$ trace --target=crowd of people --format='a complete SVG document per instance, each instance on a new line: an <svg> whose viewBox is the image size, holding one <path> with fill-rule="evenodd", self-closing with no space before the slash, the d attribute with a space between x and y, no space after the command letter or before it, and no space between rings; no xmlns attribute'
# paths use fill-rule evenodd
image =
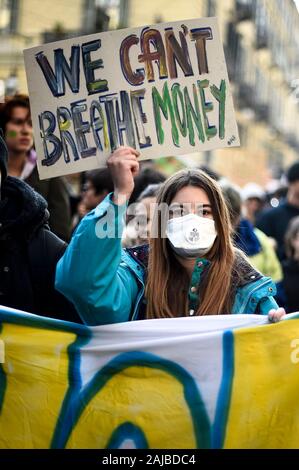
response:
<svg viewBox="0 0 299 470"><path fill-rule="evenodd" d="M139 163L139 152L129 147L121 147L108 157L107 168L86 172L77 176L81 189L75 196L69 179L62 177L40 180L38 175L29 100L25 94L8 98L0 107L0 189L0 304L40 315L81 323L95 325L141 319L215 314L244 313L269 314L269 319L278 320L287 312L299 311L299 295L297 287L299 278L299 161L294 163L286 171L287 184L275 207L271 206L270 197L263 188L252 182L241 188L207 168L184 169L167 178L149 162Z"/></svg>

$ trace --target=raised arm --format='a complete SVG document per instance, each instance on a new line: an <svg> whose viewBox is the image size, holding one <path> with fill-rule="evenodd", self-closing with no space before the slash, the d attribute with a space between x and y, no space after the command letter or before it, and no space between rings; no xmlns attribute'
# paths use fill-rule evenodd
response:
<svg viewBox="0 0 299 470"><path fill-rule="evenodd" d="M134 274L125 266L121 262L121 239L127 202L134 188L134 176L138 173L139 165L137 160L138 152L130 147L120 147L109 158L107 162L114 182L114 193L110 195L82 220L75 233L64 255L58 263L56 271L56 289L62 293L74 304L82 319L86 324L95 325L121 322L129 320L137 297L139 288Z"/></svg>

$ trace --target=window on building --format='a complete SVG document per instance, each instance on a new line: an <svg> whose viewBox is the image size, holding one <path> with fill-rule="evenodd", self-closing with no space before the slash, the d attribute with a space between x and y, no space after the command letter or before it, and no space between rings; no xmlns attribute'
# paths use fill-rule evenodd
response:
<svg viewBox="0 0 299 470"><path fill-rule="evenodd" d="M242 147L246 147L248 143L248 127L239 123L238 122L238 127L240 143Z"/></svg>
<svg viewBox="0 0 299 470"><path fill-rule="evenodd" d="M227 32L226 47L225 49L228 68L229 76L234 80L238 79L238 70L239 66L238 59L238 51L240 47L240 34L236 30L235 24L233 22L229 22L227 26Z"/></svg>
<svg viewBox="0 0 299 470"><path fill-rule="evenodd" d="M238 21L242 21L251 20L254 18L255 14L255 0L236 0L235 3L236 16Z"/></svg>
<svg viewBox="0 0 299 470"><path fill-rule="evenodd" d="M0 32L8 34L17 32L18 22L19 0L0 0Z"/></svg>
<svg viewBox="0 0 299 470"><path fill-rule="evenodd" d="M0 0L0 32L7 32L9 28L10 16L9 4L9 0Z"/></svg>
<svg viewBox="0 0 299 470"><path fill-rule="evenodd" d="M215 0L207 0L207 17L211 17L215 16L216 10L215 4Z"/></svg>

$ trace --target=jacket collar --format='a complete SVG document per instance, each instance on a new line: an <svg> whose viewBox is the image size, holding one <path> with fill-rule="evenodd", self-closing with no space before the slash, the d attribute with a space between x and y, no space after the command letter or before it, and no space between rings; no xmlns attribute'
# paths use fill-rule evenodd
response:
<svg viewBox="0 0 299 470"><path fill-rule="evenodd" d="M25 238L30 238L40 226L46 223L49 217L47 209L47 204L43 197L36 192L28 185L24 182L16 178L8 176L3 184L2 193L2 199L0 202L0 217L1 221L0 234L0 238L5 239L14 236Z"/></svg>

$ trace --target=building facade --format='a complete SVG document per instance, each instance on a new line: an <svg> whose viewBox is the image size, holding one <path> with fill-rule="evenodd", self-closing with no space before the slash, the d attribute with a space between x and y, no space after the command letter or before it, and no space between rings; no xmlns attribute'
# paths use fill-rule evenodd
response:
<svg viewBox="0 0 299 470"><path fill-rule="evenodd" d="M299 157L299 138L297 129L299 120L299 16L294 0L82 0L63 0L59 2L51 0L0 0L0 93L4 83L7 93L27 90L22 50L46 42L104 30L108 28L133 27L164 22L211 16L217 16L223 43L233 96L241 143L240 148L224 149L211 152L202 152L186 158L188 162L209 164L217 171L242 185L248 181L256 181L265 185L272 175L277 178L284 167Z"/></svg>
<svg viewBox="0 0 299 470"><path fill-rule="evenodd" d="M192 158L200 163L209 164L222 175L229 177L241 185L249 181L256 181L264 185L273 176L278 178L283 168L299 157L299 137L298 133L299 111L299 16L294 0L188 0L188 2L179 0L153 0L144 2L139 0L122 0L126 7L122 23L129 27L155 23L211 16L217 16L222 38L233 96L241 143L241 147L201 153Z"/></svg>
<svg viewBox="0 0 299 470"><path fill-rule="evenodd" d="M36 46L45 43L100 31L107 30L109 23L109 17L102 6L103 2L95 0L9 0L0 0L0 81L5 84L6 94L10 94L16 91L27 92L27 84L24 66L23 49Z"/></svg>

